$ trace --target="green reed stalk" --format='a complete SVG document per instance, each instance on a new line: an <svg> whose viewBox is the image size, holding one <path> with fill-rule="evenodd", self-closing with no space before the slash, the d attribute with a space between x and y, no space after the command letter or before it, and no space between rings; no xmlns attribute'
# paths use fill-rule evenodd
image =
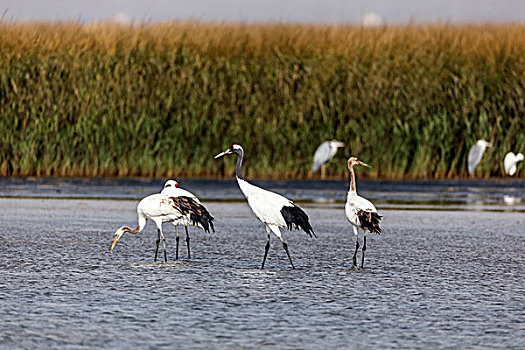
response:
<svg viewBox="0 0 525 350"><path fill-rule="evenodd" d="M329 175L338 177L347 175L345 158L354 154L374 167L360 176L391 178L441 178L466 176L466 157L470 146L480 137L494 142L477 170L477 176L503 176L502 159L508 151L525 152L525 25L433 26L386 27L374 29L346 26L316 26L285 24L251 25L182 22L156 25L120 26L108 24L85 26L74 23L56 24L30 24L0 23L0 175L79 176L220 176L234 174L233 161L214 161L211 157L234 142L241 143L246 149L246 176L309 178L312 154L321 141L334 138L347 142L347 146L326 169Z"/></svg>

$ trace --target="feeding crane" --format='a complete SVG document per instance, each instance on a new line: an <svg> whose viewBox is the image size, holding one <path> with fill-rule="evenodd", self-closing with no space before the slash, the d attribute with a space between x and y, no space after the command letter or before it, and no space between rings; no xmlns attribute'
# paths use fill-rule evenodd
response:
<svg viewBox="0 0 525 350"><path fill-rule="evenodd" d="M225 155L237 154L236 173L236 179L243 195L247 198L248 204L258 219L266 225L267 237L264 256L261 268L263 270L270 245L270 233L273 232L280 240L287 255L293 270L295 268L290 255L288 247L281 234L279 227L286 227L290 230L293 228L304 230L309 237L316 236L310 223L307 214L290 200L283 196L256 186L246 181L243 176L241 169L244 153L243 149L239 144L234 144L227 149L214 157L216 159Z"/></svg>
<svg viewBox="0 0 525 350"><path fill-rule="evenodd" d="M173 222L183 219L187 216L192 220L206 228L210 226L212 217L202 205L188 199L188 197L171 197L165 194L153 194L146 197L140 201L137 207L138 222L138 226L134 229L127 226L123 226L117 229L114 236L114 240L109 252L112 252L119 239L127 232L137 234L141 232L144 228L148 219L152 221L156 224L158 233L156 243L156 248L154 261L158 260L157 259L159 244L162 237L164 253L164 260L167 261L167 256L165 238L162 229L163 222Z"/></svg>
<svg viewBox="0 0 525 350"><path fill-rule="evenodd" d="M362 269L364 265L364 257L366 249L366 244L367 230L371 233L381 233L380 223L382 216L379 215L374 205L368 200L358 195L356 189L356 184L354 170L354 165L362 165L367 167L371 167L367 164L362 162L355 157L349 158L347 163L350 174L350 184L345 207L345 213L348 220L352 226L355 235L356 245L353 257L353 266L356 266L356 255L359 248L358 233L358 228L363 229L364 233L361 264Z"/></svg>

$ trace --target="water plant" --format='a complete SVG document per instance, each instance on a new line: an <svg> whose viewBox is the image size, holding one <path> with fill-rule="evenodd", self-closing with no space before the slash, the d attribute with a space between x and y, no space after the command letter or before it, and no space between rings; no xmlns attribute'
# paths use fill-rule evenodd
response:
<svg viewBox="0 0 525 350"><path fill-rule="evenodd" d="M437 25L367 28L348 26L280 24L239 24L184 22L123 26L111 24L47 23L14 23L5 21L0 24L0 175L79 176L230 176L234 167L213 161L212 156L234 142L242 143L249 157L245 175L252 177L308 177L312 153L321 141L333 138L347 142L347 146L327 168L327 175L346 176L345 156L356 155L374 167L363 176L395 178L434 178L467 176L466 157L469 147L479 138L490 139L495 146L487 152L477 171L478 176L503 175L503 157L509 151L525 151L525 25Z"/></svg>

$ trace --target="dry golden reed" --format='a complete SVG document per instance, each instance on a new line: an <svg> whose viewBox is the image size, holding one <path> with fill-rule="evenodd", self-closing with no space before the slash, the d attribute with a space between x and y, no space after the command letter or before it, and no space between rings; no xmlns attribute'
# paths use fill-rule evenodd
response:
<svg viewBox="0 0 525 350"><path fill-rule="evenodd" d="M0 175L95 176L219 176L232 174L234 164L214 161L213 156L235 141L245 146L247 175L262 177L308 177L312 153L321 141L334 138L345 141L347 146L326 169L331 176L346 176L345 157L355 154L374 167L361 176L396 178L457 177L466 176L466 157L469 148L479 137L492 141L495 147L488 150L477 171L478 176L502 176L502 160L507 151L525 151L525 25L440 25L367 28L352 26L280 24L237 24L190 22L133 25L60 23L10 23L0 22ZM519 175L525 176L521 165Z"/></svg>

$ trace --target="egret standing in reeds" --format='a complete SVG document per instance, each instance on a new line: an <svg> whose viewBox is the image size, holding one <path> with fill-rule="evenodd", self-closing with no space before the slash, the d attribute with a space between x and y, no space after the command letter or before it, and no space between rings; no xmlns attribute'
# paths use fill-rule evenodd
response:
<svg viewBox="0 0 525 350"><path fill-rule="evenodd" d="M321 178L325 178L324 164L330 161L334 157L337 152L338 148L346 146L345 144L336 140L326 141L321 144L316 150L314 154L312 166L312 171L315 172L321 168Z"/></svg>
<svg viewBox="0 0 525 350"><path fill-rule="evenodd" d="M468 171L470 175L474 174L474 172L476 168L480 162L485 151L487 147L491 147L491 143L488 142L484 140L480 139L476 143L469 151L467 159L468 167Z"/></svg>
<svg viewBox="0 0 525 350"><path fill-rule="evenodd" d="M517 155L512 152L508 152L510 153L507 153L504 159L504 169L506 174L510 176L512 176L516 173L517 169L517 163L524 160L524 156L522 153L518 153Z"/></svg>
<svg viewBox="0 0 525 350"><path fill-rule="evenodd" d="M350 183L345 206L345 213L348 220L351 224L354 232L356 244L353 259L353 266L356 266L356 256L359 248L358 233L358 228L363 229L364 233L361 264L362 269L364 265L364 257L366 249L366 244L367 230L371 233L381 233L380 223L382 216L378 214L374 205L368 200L358 195L356 191L356 184L354 170L354 165L362 165L367 167L371 167L354 157L349 158L347 163L350 174Z"/></svg>
<svg viewBox="0 0 525 350"><path fill-rule="evenodd" d="M302 209L298 207L290 200L281 195L264 189L249 183L244 179L241 169L244 152L242 147L238 144L234 144L223 152L213 157L216 159L225 155L237 154L236 173L236 178L241 191L246 198L250 207L259 220L266 225L267 239L264 256L261 268L263 270L270 245L270 233L273 232L280 240L287 255L293 270L295 267L291 258L287 244L282 237L279 227L286 227L290 230L293 228L304 230L309 237L316 237L307 215Z"/></svg>
<svg viewBox="0 0 525 350"><path fill-rule="evenodd" d="M179 219L171 222L176 226L176 260L178 259L179 243L179 225L185 226L188 259L191 259L190 246L190 238L188 230L188 226L194 226L202 228L206 232L210 233L210 228L214 232L213 220L214 220L207 210L202 212L202 215L206 216L208 220L194 220L191 211ZM200 211L198 205L205 209L198 198L193 193L178 187L178 182L174 180L168 180L164 185L164 189L160 192L171 197L181 198L187 205L196 209L195 211Z"/></svg>
<svg viewBox="0 0 525 350"><path fill-rule="evenodd" d="M158 234L156 242L156 248L154 261L157 261L158 250L160 241L162 237L164 253L164 260L167 261L167 256L165 238L162 229L163 222L175 222L181 220L188 216L194 221L205 227L209 226L213 218L202 205L188 199L188 197L171 197L165 194L153 194L142 199L137 206L138 226L133 229L127 226L123 226L116 230L113 243L109 251L112 252L119 239L127 232L137 234L142 231L145 226L148 219L152 221L156 224L158 230Z"/></svg>

